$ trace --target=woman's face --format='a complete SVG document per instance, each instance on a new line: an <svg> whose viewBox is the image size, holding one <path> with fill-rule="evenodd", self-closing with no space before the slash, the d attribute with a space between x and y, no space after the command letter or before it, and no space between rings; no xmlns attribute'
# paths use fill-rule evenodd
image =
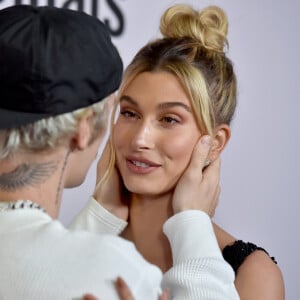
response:
<svg viewBox="0 0 300 300"><path fill-rule="evenodd" d="M115 125L113 138L118 166L126 188L133 193L154 196L168 192L172 190L188 164L194 147L200 136L200 132L196 123L188 96L175 76L166 72L145 72L138 75L123 92L120 98L120 114Z"/></svg>

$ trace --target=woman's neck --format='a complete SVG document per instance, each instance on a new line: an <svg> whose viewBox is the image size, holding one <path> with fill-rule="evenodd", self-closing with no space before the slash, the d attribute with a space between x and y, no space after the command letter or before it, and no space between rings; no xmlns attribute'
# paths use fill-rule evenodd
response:
<svg viewBox="0 0 300 300"><path fill-rule="evenodd" d="M130 203L129 224L123 233L123 237L134 242L137 248L144 257L150 262L160 267L163 272L167 271L172 265L172 255L169 243L167 238L164 234L162 230L163 225L168 218L173 215L172 204L171 200L173 195L168 194L157 197L152 197L137 195L132 195Z"/></svg>

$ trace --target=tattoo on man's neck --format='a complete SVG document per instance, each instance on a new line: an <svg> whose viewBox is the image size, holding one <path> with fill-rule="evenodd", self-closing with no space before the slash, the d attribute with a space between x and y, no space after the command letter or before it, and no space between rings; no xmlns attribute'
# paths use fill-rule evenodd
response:
<svg viewBox="0 0 300 300"><path fill-rule="evenodd" d="M25 164L20 165L14 170L10 172L0 174L0 189L5 190L11 192L17 191L17 190L22 188L27 187L37 186L45 182L54 172L57 168L58 164L57 162L47 162L43 163L35 163L29 164L23 163Z"/></svg>

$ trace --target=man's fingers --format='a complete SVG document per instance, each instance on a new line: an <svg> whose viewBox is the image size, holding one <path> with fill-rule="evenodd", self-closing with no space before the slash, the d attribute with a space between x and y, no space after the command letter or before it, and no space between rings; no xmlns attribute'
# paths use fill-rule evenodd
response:
<svg viewBox="0 0 300 300"><path fill-rule="evenodd" d="M219 181L220 176L221 160L219 156L217 159L216 159L212 162L210 164L203 172L203 177L208 180L208 179L213 182L216 181L220 182Z"/></svg>
<svg viewBox="0 0 300 300"><path fill-rule="evenodd" d="M188 169L189 169L190 172L202 170L205 166L209 152L211 143L211 139L210 136L206 135L202 136L195 146L191 157L191 161Z"/></svg>
<svg viewBox="0 0 300 300"><path fill-rule="evenodd" d="M213 203L212 203L210 212L208 212L208 215L212 218L214 217L216 209L219 203L219 199L221 188L220 190L220 185L218 185L215 195L215 197Z"/></svg>
<svg viewBox="0 0 300 300"><path fill-rule="evenodd" d="M99 299L94 296L90 294L87 294L83 296L83 300L97 300Z"/></svg>
<svg viewBox="0 0 300 300"><path fill-rule="evenodd" d="M203 172L202 184L204 188L208 191L212 191L215 190L213 200L211 203L211 206L209 211L207 211L210 217L213 217L215 213L215 210L218 205L219 200L220 192L221 191L219 182L220 178L220 174L221 160L222 159L218 158L215 161L211 162L211 163Z"/></svg>
<svg viewBox="0 0 300 300"><path fill-rule="evenodd" d="M169 300L169 290L167 289L163 291L158 300Z"/></svg>
<svg viewBox="0 0 300 300"><path fill-rule="evenodd" d="M129 288L124 280L120 277L119 276L115 282L115 286L120 300L134 300L134 298ZM90 294L87 294L83 296L83 300L97 300L99 299ZM166 296L163 292L162 296L164 296L164 298L159 298L159 300L168 300L168 298L166 298Z"/></svg>
<svg viewBox="0 0 300 300"><path fill-rule="evenodd" d="M115 283L116 288L119 296L120 300L134 300L134 298L129 288L125 282L122 278L118 277Z"/></svg>

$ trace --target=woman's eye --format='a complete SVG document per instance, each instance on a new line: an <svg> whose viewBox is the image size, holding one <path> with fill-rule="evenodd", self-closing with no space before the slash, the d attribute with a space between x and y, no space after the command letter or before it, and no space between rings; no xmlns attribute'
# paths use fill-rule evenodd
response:
<svg viewBox="0 0 300 300"><path fill-rule="evenodd" d="M171 124L175 124L179 123L179 120L173 117L169 117L167 116L168 117L163 117L162 120L164 123Z"/></svg>
<svg viewBox="0 0 300 300"><path fill-rule="evenodd" d="M127 110L124 110L120 112L120 114L127 118L133 118L137 117L137 114L131 111Z"/></svg>

